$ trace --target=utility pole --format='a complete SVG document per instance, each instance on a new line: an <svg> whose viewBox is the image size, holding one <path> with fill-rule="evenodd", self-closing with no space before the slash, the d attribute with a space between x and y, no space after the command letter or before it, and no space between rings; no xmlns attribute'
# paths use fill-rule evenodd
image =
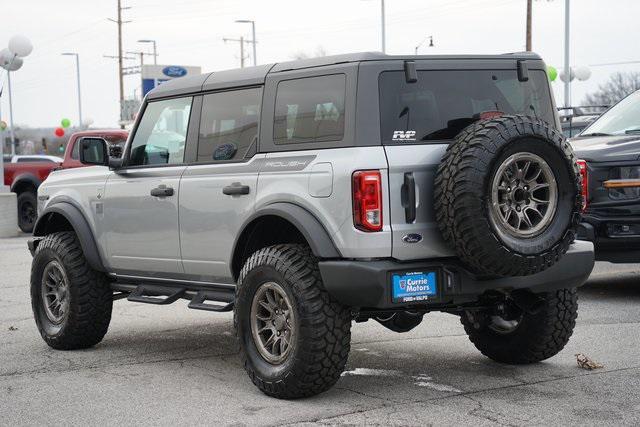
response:
<svg viewBox="0 0 640 427"><path fill-rule="evenodd" d="M253 65L256 66L257 64L256 46L257 42L256 40L255 21L253 20L237 20L234 22L239 23L250 23L252 28L252 40L248 42L251 43L253 48Z"/></svg>
<svg viewBox="0 0 640 427"><path fill-rule="evenodd" d="M533 0L527 0L527 6L526 29L526 51L532 51L532 6Z"/></svg>
<svg viewBox="0 0 640 427"><path fill-rule="evenodd" d="M124 85L123 62L124 58L123 55L122 32L122 24L132 22L130 21L122 21L122 10L130 9L130 7L122 7L121 0L117 0L117 18L116 20L109 18L108 19L113 22L117 24L118 30L118 66L119 88L119 99L120 103L121 115L122 117L122 112L124 101ZM124 129L124 124L120 127Z"/></svg>
<svg viewBox="0 0 640 427"><path fill-rule="evenodd" d="M223 42L227 43L228 42L239 42L240 46L240 54L241 68L244 68L245 59L244 48L244 44L246 43L250 43L252 42L245 40L242 36L238 39L228 38L223 38Z"/></svg>
<svg viewBox="0 0 640 427"><path fill-rule="evenodd" d="M141 79L140 83L141 91L140 93L142 94L143 88L143 83L142 70L144 63L144 56L147 55L154 55L154 54L141 51L128 51L126 52L127 54L138 55L139 57L139 64ZM137 71L133 70L130 69L134 67L131 67L125 70L124 69L124 74L135 74L136 72Z"/></svg>

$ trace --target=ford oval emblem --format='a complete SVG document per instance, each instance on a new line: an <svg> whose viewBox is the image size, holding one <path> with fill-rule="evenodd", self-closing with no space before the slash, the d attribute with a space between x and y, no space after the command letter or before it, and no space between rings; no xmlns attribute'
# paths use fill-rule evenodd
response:
<svg viewBox="0 0 640 427"><path fill-rule="evenodd" d="M406 243L418 243L423 240L421 239L423 238L421 234L415 233L409 233L411 234L403 235L402 240Z"/></svg>
<svg viewBox="0 0 640 427"><path fill-rule="evenodd" d="M186 75L188 71L184 68L179 66L168 66L164 68L163 67L162 73L167 76L170 77L182 77Z"/></svg>

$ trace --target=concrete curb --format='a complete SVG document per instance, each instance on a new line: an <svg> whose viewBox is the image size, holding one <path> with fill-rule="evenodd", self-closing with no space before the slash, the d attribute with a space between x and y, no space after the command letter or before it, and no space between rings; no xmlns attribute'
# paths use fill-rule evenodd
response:
<svg viewBox="0 0 640 427"><path fill-rule="evenodd" d="M17 200L17 195L11 192L9 193L0 193L0 237L14 237L18 235Z"/></svg>

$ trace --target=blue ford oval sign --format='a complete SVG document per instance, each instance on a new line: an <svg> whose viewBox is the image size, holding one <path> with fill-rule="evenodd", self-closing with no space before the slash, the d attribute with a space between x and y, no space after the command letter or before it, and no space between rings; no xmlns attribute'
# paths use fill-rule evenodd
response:
<svg viewBox="0 0 640 427"><path fill-rule="evenodd" d="M168 66L164 68L163 67L162 73L167 76L172 78L185 76L187 74L187 70L185 68L178 66Z"/></svg>

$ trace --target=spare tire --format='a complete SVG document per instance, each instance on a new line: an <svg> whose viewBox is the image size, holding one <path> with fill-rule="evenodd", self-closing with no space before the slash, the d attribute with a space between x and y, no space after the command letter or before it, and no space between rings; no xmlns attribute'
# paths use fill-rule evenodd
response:
<svg viewBox="0 0 640 427"><path fill-rule="evenodd" d="M560 132L546 122L533 117L506 115L494 119L479 121L465 128L448 148L437 171L434 195L437 221L444 238L455 250L460 259L477 274L491 276L522 276L534 274L551 266L561 258L575 238L582 202L579 171L572 149Z"/></svg>

